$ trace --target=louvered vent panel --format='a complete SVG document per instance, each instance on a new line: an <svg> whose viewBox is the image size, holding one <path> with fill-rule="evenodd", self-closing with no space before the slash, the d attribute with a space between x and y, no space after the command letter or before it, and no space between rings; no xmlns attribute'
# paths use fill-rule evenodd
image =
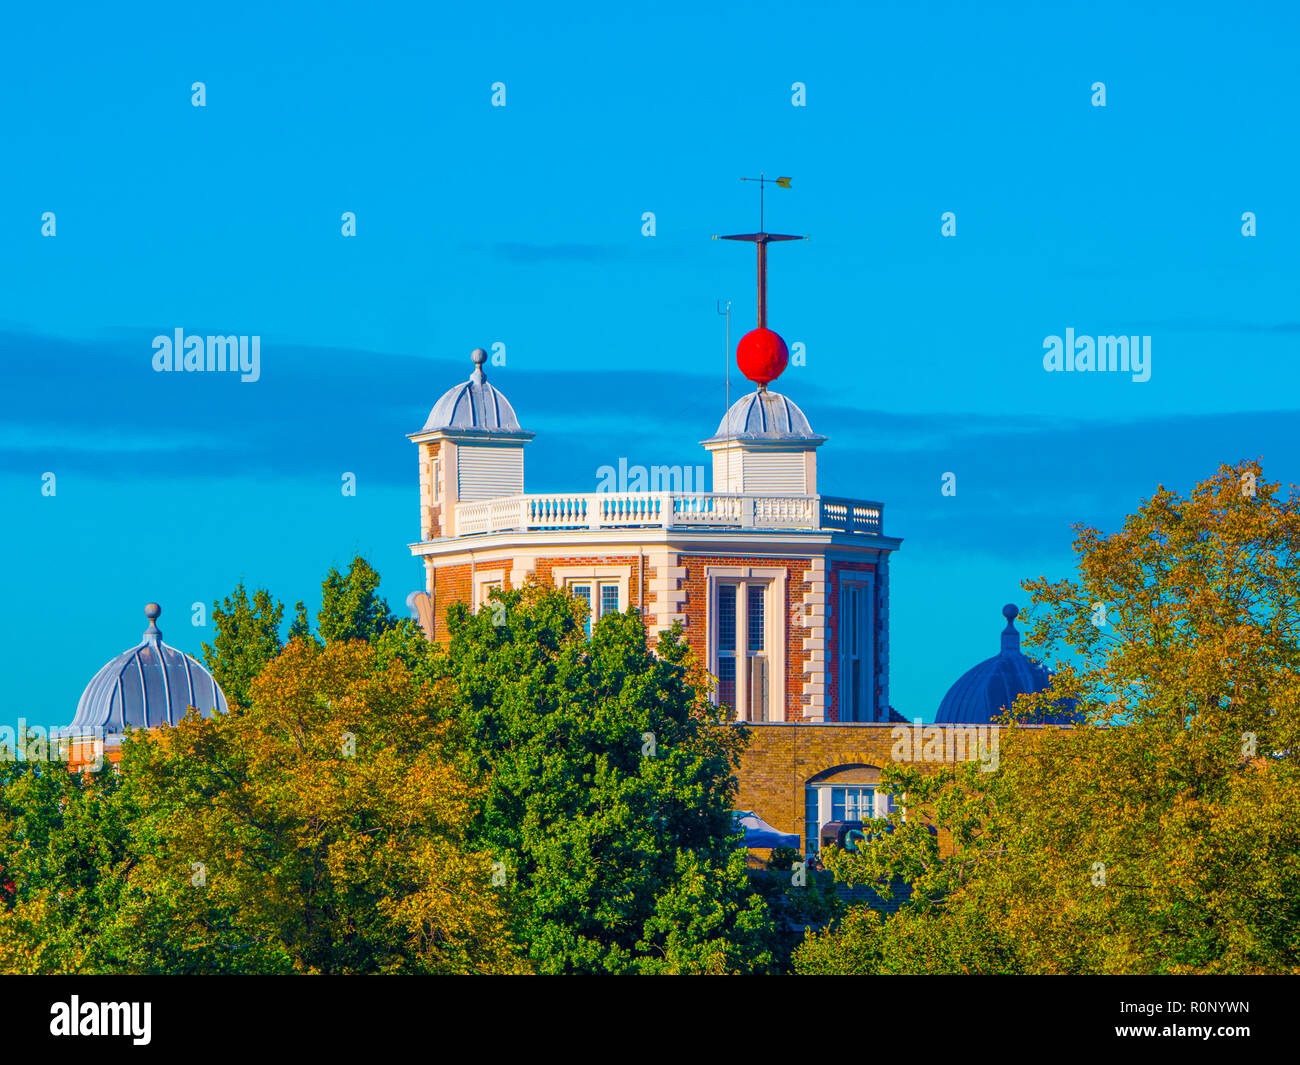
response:
<svg viewBox="0 0 1300 1065"><path fill-rule="evenodd" d="M803 494L805 490L805 458L803 453L746 453L744 457L744 491L749 494L773 493L780 494Z"/></svg>
<svg viewBox="0 0 1300 1065"><path fill-rule="evenodd" d="M467 502L523 494L523 448L491 448L462 446L457 452L459 500Z"/></svg>

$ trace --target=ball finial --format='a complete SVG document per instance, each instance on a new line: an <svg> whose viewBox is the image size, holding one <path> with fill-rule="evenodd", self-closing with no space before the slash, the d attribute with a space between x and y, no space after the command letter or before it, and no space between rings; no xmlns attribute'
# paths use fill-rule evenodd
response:
<svg viewBox="0 0 1300 1065"><path fill-rule="evenodd" d="M1001 635L1001 650L1004 655L1020 653L1020 632L1015 628L1014 621L1019 612L1017 605L1008 603L1003 607L1002 614L1007 620L1007 624Z"/></svg>
<svg viewBox="0 0 1300 1065"><path fill-rule="evenodd" d="M482 366L487 360L487 352L481 348L475 348L471 353L471 361L477 366Z"/></svg>
<svg viewBox="0 0 1300 1065"><path fill-rule="evenodd" d="M158 603L150 602L145 606L145 616L151 620L157 619L161 613L161 608Z"/></svg>

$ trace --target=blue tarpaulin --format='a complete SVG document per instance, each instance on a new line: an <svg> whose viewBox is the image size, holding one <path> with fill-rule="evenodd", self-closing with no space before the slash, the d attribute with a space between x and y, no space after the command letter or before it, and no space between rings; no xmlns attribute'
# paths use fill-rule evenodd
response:
<svg viewBox="0 0 1300 1065"><path fill-rule="evenodd" d="M797 835L780 832L764 821L752 811L735 811L734 816L736 826L744 831L744 843L747 848L763 848L790 847L797 850L800 846L800 839Z"/></svg>

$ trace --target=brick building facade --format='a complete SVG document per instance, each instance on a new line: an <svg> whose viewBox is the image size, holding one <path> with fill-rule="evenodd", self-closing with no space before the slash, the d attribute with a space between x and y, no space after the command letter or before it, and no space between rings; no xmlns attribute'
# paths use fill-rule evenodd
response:
<svg viewBox="0 0 1300 1065"><path fill-rule="evenodd" d="M410 548L425 564L426 584L411 604L431 639L445 640L447 607L457 601L479 609L495 586L509 591L534 578L586 600L593 616L637 608L652 635L680 622L686 640L719 682L716 695L741 721L787 725L889 722L888 655L888 560L902 542L885 534L881 503L819 494L816 451L824 442L794 402L762 385L727 410L716 433L701 443L712 454L712 490L527 494L524 484L524 449L533 435L520 427L512 406L487 378L481 348L472 354L473 374L437 400L423 429L410 436L418 451L421 536ZM759 782L793 770L786 745L758 743L744 761L740 799L795 832L803 814L766 791ZM862 787L872 772L846 771Z"/></svg>
<svg viewBox="0 0 1300 1065"><path fill-rule="evenodd" d="M889 560L902 541L886 535L881 502L821 494L816 453L825 442L793 400L767 388L787 364L786 344L765 323L765 253L768 240L795 239L759 233L736 238L756 242L759 254L759 327L739 341L739 368L758 386L727 409L715 433L700 443L711 455L712 491L661 490L651 477L650 491L528 494L524 482L524 450L533 434L521 428L512 406L485 377L486 352L475 349L470 379L444 393L413 440L418 450L420 537L409 549L425 563L425 589L408 600L430 639L445 640L447 607L455 601L481 607L494 587L516 588L533 578L587 601L593 619L611 611L639 610L652 636L680 622L686 640L716 679L715 699L756 729L741 769L738 803L814 847L821 823L870 817L887 809L888 799L876 791L881 769L891 755L891 726L902 721L889 702ZM959 716L1034 679L1029 663L1007 656L983 664L956 685L945 705ZM669 486L682 489L687 479L677 470Z"/></svg>
<svg viewBox="0 0 1300 1065"><path fill-rule="evenodd" d="M636 607L652 635L680 622L685 638L719 681L718 697L747 722L888 721L888 558L901 542L884 534L882 504L817 494L816 449L824 443L790 399L762 388L736 402L704 446L713 454L713 492L611 492L528 494L524 490L524 447L533 435L521 429L509 401L486 380L480 348L471 379L438 400L424 428L410 437L418 446L421 537L410 549L425 562L426 587L414 606L432 639L446 639L446 608L454 601L480 607L494 587L517 588L533 577L586 599L594 616Z"/></svg>

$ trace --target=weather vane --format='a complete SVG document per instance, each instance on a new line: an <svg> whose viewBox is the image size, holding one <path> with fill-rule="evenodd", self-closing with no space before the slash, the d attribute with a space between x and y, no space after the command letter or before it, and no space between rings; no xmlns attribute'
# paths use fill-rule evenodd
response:
<svg viewBox="0 0 1300 1065"><path fill-rule="evenodd" d="M781 188L791 188L791 177L781 177L769 180L761 173L758 178L741 178L742 181L757 181L760 185L760 229L757 233L730 235L719 238L715 235L714 239L721 239L754 242L757 248L757 312L758 328L766 329L766 245L771 242L807 239L806 236L771 234L764 231L764 193L766 184L773 184Z"/></svg>
<svg viewBox="0 0 1300 1065"><path fill-rule="evenodd" d="M764 197L766 184L773 184L781 188L790 188L792 179L788 176L768 179L761 173L758 178L742 177L741 181L757 181L760 185L760 233L764 227Z"/></svg>

